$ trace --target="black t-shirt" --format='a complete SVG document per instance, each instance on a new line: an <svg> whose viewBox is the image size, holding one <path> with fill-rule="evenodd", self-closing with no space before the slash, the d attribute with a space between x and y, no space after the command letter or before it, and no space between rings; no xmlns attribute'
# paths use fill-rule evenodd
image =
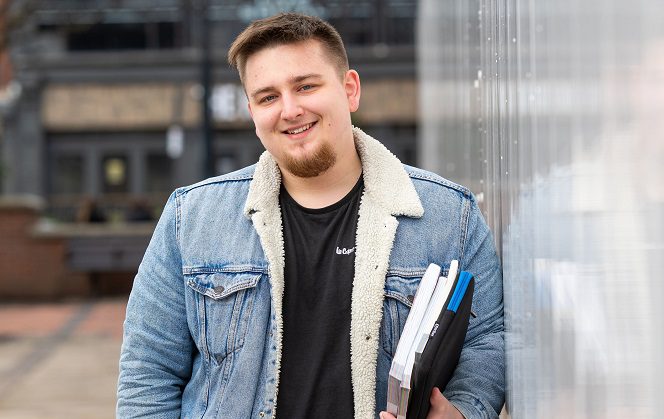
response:
<svg viewBox="0 0 664 419"><path fill-rule="evenodd" d="M352 284L354 274L355 236L363 182L361 176L353 189L337 203L321 209L308 209L301 206L291 198L283 187L280 194L285 250L285 287L283 303L283 345L277 411L279 417L291 419L306 418L350 418L354 416L354 409L350 363L350 329Z"/></svg>

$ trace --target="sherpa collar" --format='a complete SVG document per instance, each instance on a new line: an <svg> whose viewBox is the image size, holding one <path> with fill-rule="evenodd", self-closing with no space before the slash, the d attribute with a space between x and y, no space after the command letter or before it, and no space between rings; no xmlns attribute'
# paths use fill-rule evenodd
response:
<svg viewBox="0 0 664 419"><path fill-rule="evenodd" d="M380 143L355 127L353 131L356 147L362 162L364 182L364 190L359 208L356 238L355 267L351 300L351 370L355 413L355 417L363 419L374 417L377 356L384 295L384 282L398 224L397 216L421 217L424 212L420 200L408 175L398 159ZM283 321L282 312L284 285L284 250L282 224L279 202L281 176L278 166L270 154L266 152L260 158L255 170L244 211L246 216L250 218L260 238L262 246L269 264L270 280L272 291L272 305L277 331L274 341L276 350L275 375L275 389L278 389L282 347Z"/></svg>
<svg viewBox="0 0 664 419"><path fill-rule="evenodd" d="M356 148L362 162L365 193L372 197L374 201L392 215L397 216L421 217L424 211L420 200L411 180L398 159L382 144L355 126L353 132ZM277 202L281 184L281 174L276 162L266 150L261 156L257 164L244 209L245 216L249 217L252 213L263 210Z"/></svg>

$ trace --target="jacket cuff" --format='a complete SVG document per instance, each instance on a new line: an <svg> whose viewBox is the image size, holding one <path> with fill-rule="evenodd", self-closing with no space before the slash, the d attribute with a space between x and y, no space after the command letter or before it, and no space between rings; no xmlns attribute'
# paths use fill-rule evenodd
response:
<svg viewBox="0 0 664 419"><path fill-rule="evenodd" d="M470 393L458 391L454 391L444 395L459 411L465 419L494 419L499 418L497 414L489 404L477 398L477 397Z"/></svg>

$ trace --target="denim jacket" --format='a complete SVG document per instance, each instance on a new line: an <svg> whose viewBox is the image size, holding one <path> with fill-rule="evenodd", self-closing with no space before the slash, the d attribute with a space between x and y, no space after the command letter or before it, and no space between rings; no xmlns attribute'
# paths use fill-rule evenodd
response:
<svg viewBox="0 0 664 419"><path fill-rule="evenodd" d="M281 174L273 158L265 151L256 165L178 189L170 196L139 269L128 302L120 364L117 417L186 418L270 418L276 415L282 339L282 302L284 287L284 252L281 215L278 202ZM381 144L355 127L355 143L362 162L365 187L361 201L357 228L355 269L351 302L351 375L356 418L375 418L386 406L387 380L392 357L421 277L430 263L441 264L445 275L452 259L460 260L460 268L474 273L476 280L472 308L477 317L471 319L458 366L444 393L466 418L496 418L505 398L502 276L492 237L471 192L434 174L402 164Z"/></svg>

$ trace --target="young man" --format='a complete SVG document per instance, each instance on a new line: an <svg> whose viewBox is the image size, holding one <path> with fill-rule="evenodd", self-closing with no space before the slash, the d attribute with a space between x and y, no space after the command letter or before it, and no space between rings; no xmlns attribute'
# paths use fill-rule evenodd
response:
<svg viewBox="0 0 664 419"><path fill-rule="evenodd" d="M443 394L434 389L430 418L496 417L504 401L504 359L502 286L500 270L491 235L470 192L432 173L402 165L383 145L352 125L350 114L358 109L361 90L358 72L349 69L344 46L336 30L322 20L298 14L282 14L252 23L236 40L229 51L229 62L238 68L257 133L266 150L256 165L176 190L169 199L138 272L127 308L118 393L118 416L265 418L279 414L279 418L373 418L386 406L388 370L415 291L426 268L432 262L447 268L454 258L476 278L472 318L458 368Z"/></svg>

